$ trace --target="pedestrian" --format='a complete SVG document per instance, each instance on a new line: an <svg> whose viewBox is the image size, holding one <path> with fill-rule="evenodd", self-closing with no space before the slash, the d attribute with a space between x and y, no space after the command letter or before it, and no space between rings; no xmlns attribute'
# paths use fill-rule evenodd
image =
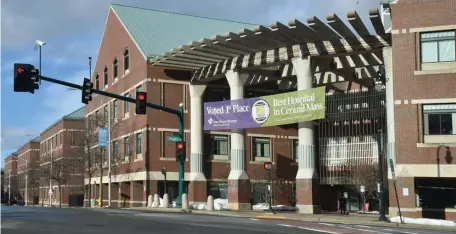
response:
<svg viewBox="0 0 456 234"><path fill-rule="evenodd" d="M341 194L339 201L339 207L341 214L346 214L346 206L347 200L343 194Z"/></svg>

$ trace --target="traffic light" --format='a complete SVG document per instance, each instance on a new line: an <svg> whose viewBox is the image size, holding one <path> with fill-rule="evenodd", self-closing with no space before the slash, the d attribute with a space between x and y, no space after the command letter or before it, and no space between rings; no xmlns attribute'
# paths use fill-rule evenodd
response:
<svg viewBox="0 0 456 234"><path fill-rule="evenodd" d="M29 64L23 64L15 63L14 66L14 91L17 92L29 92L33 94L36 89L39 89L39 70L34 67L33 65Z"/></svg>
<svg viewBox="0 0 456 234"><path fill-rule="evenodd" d="M185 142L181 141L180 142L176 142L176 160L179 161L185 161L186 154L185 149Z"/></svg>
<svg viewBox="0 0 456 234"><path fill-rule="evenodd" d="M84 78L82 89L82 103L87 104L88 104L88 102L92 100L92 93L93 83L88 78Z"/></svg>
<svg viewBox="0 0 456 234"><path fill-rule="evenodd" d="M162 170L161 168L161 172L165 177L167 173L166 167L165 166Z"/></svg>
<svg viewBox="0 0 456 234"><path fill-rule="evenodd" d="M264 169L269 171L270 170L272 169L272 163L270 162L264 162Z"/></svg>
<svg viewBox="0 0 456 234"><path fill-rule="evenodd" d="M144 115L146 114L147 104L147 93L145 92L136 92L136 111L135 109L136 114L140 115Z"/></svg>

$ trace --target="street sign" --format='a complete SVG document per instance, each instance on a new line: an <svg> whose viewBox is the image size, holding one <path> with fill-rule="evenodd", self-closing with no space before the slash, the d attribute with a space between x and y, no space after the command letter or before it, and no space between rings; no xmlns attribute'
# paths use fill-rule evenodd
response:
<svg viewBox="0 0 456 234"><path fill-rule="evenodd" d="M169 136L167 139L169 140L167 141L178 142L182 141L182 138L178 136Z"/></svg>
<svg viewBox="0 0 456 234"><path fill-rule="evenodd" d="M98 141L99 146L102 147L107 148L108 144L108 132L106 128L99 128Z"/></svg>
<svg viewBox="0 0 456 234"><path fill-rule="evenodd" d="M362 185L360 187L360 192L363 193L365 192L365 187L366 186Z"/></svg>

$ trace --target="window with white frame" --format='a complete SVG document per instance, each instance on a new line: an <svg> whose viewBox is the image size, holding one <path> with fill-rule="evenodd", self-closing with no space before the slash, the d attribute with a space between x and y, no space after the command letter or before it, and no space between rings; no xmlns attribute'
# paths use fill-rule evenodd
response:
<svg viewBox="0 0 456 234"><path fill-rule="evenodd" d="M253 137L252 140L252 155L254 159L261 158L269 158L271 157L271 153L270 151L271 149L270 138L258 137Z"/></svg>
<svg viewBox="0 0 456 234"><path fill-rule="evenodd" d="M125 161L128 161L129 160L130 152L130 137L125 137L124 140L124 157Z"/></svg>
<svg viewBox="0 0 456 234"><path fill-rule="evenodd" d="M228 135L212 135L211 134L210 139L211 137L212 147L211 151L212 155L220 155L227 156L228 154L229 144L228 139Z"/></svg>
<svg viewBox="0 0 456 234"><path fill-rule="evenodd" d="M112 144L112 150L113 158L118 158L119 154L118 156L119 152L118 145L118 141L113 141Z"/></svg>
<svg viewBox="0 0 456 234"><path fill-rule="evenodd" d="M95 84L95 88L98 89L99 89L99 76L97 73L95 80L96 78Z"/></svg>
<svg viewBox="0 0 456 234"><path fill-rule="evenodd" d="M71 146L76 146L76 135L74 131L71 131L70 134L71 140L70 138Z"/></svg>
<svg viewBox="0 0 456 234"><path fill-rule="evenodd" d="M113 62L113 79L114 81L117 77L118 79L118 61L116 57Z"/></svg>
<svg viewBox="0 0 456 234"><path fill-rule="evenodd" d="M142 154L142 133L137 133L136 136L136 153L137 155Z"/></svg>
<svg viewBox="0 0 456 234"><path fill-rule="evenodd" d="M297 139L293 139L292 142L292 151L293 159L296 161L298 161L298 152L299 140Z"/></svg>
<svg viewBox="0 0 456 234"><path fill-rule="evenodd" d="M124 74L128 73L126 72L129 71L129 61L130 63L129 56L129 50L127 49L125 49L124 54Z"/></svg>
<svg viewBox="0 0 456 234"><path fill-rule="evenodd" d="M126 118L129 114L129 102L125 101L124 102L124 115ZM128 98L130 97L130 93L126 93L124 96Z"/></svg>
<svg viewBox="0 0 456 234"><path fill-rule="evenodd" d="M113 119L117 120L118 118L118 101L117 99L113 101Z"/></svg>
<svg viewBox="0 0 456 234"><path fill-rule="evenodd" d="M425 135L456 135L456 103L454 104L433 104L423 105L424 134Z"/></svg>
<svg viewBox="0 0 456 234"><path fill-rule="evenodd" d="M421 33L421 59L422 63L452 62L456 61L456 48L455 44L456 40L456 31L451 31L427 32Z"/></svg>

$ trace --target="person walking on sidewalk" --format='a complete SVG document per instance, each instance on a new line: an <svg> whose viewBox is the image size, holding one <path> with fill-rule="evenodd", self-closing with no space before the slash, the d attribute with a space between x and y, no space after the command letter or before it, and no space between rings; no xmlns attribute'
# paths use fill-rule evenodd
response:
<svg viewBox="0 0 456 234"><path fill-rule="evenodd" d="M339 207L341 214L346 214L346 206L347 200L344 195L345 194L341 194L339 201Z"/></svg>

